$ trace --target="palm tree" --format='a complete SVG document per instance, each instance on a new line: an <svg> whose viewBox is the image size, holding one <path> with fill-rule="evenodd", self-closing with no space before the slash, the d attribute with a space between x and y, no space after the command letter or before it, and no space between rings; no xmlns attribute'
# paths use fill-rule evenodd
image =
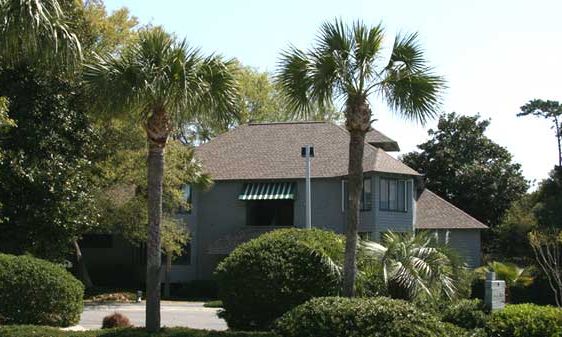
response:
<svg viewBox="0 0 562 337"><path fill-rule="evenodd" d="M197 49L189 48L184 40L179 42L159 27L140 32L138 40L118 57L110 55L99 57L98 63L85 66L85 81L99 100L99 108L108 113L125 112L139 118L145 129L148 142L148 206L146 326L149 331L157 331L160 326L160 284L161 248L160 227L162 219L162 185L164 165L164 150L170 134L182 124L199 116L213 116L218 120L228 120L233 116L234 106L237 99L237 87L233 72L233 61L225 61L217 56L202 57Z"/></svg>
<svg viewBox="0 0 562 337"><path fill-rule="evenodd" d="M456 284L460 269L464 267L457 255L446 247L438 245L432 234L428 232L410 233L397 233L389 231L383 234L381 244L362 240L361 245L367 256L372 256L381 261L383 277L391 297L396 298L411 300L421 294L425 294L431 297L438 297L442 294L451 299L456 296L457 288Z"/></svg>
<svg viewBox="0 0 562 337"><path fill-rule="evenodd" d="M72 31L59 0L38 0L34 1L24 0L0 0L0 58L3 64L13 65L24 61L35 65L39 63L51 67L62 65L71 67L79 64L82 56L80 43L77 37Z"/></svg>
<svg viewBox="0 0 562 337"><path fill-rule="evenodd" d="M534 281L530 268L522 268L512 263L504 263L496 261L492 261L486 265L476 269L475 272L479 277L480 279L485 280L487 272L494 272L498 279L505 281L506 289L506 302L510 301L511 288L516 287L526 287L531 285Z"/></svg>
<svg viewBox="0 0 562 337"><path fill-rule="evenodd" d="M314 47L305 52L292 46L282 54L277 79L285 93L291 109L307 117L313 105L328 106L335 101L342 104L346 120L345 125L350 134L349 155L349 194L350 200L347 221L343 292L347 296L354 296L354 285L357 271L356 264L357 230L363 171L362 165L365 135L371 128L372 114L369 99L372 95L377 95L385 100L391 109L399 113L404 117L422 122L436 113L439 102L439 95L444 86L444 82L442 78L433 74L424 57L416 34L400 35L396 37L387 62L380 62L384 59L383 46L384 31L381 25L369 27L359 21L348 27L338 20L332 23L324 23L321 28Z"/></svg>

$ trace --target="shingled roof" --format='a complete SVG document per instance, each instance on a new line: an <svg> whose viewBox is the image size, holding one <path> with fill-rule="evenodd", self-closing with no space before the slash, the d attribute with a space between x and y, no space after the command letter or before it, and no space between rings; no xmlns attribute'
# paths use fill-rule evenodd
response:
<svg viewBox="0 0 562 337"><path fill-rule="evenodd" d="M366 134L366 142L374 146L382 149L389 152L394 151L400 151L398 143L381 132L375 129L373 129Z"/></svg>
<svg viewBox="0 0 562 337"><path fill-rule="evenodd" d="M425 189L418 198L416 205L416 218L415 229L484 229L488 228L487 226L429 190Z"/></svg>
<svg viewBox="0 0 562 337"><path fill-rule="evenodd" d="M343 128L330 122L289 122L285 123L270 123L242 125L213 139L209 142L198 147L195 152L196 156L202 163L206 171L216 180L297 179L304 176L305 163L301 155L301 147L308 144L314 146L315 156L312 160L312 168L311 177L316 178L322 178L346 176L348 171L349 139L349 132ZM383 150L369 144L366 140L363 162L364 172L382 172L416 176L420 174L388 154Z"/></svg>

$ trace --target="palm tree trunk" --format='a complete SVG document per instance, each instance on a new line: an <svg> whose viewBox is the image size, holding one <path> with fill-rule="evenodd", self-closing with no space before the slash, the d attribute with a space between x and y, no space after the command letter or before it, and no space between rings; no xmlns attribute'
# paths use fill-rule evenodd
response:
<svg viewBox="0 0 562 337"><path fill-rule="evenodd" d="M170 276L172 261L172 255L170 254L166 254L166 263L165 276L164 295L166 299L169 299L171 295L170 288Z"/></svg>
<svg viewBox="0 0 562 337"><path fill-rule="evenodd" d="M345 250L342 293L345 297L353 297L355 294L355 283L357 272L357 266L356 262L358 235L358 226L360 211L360 206L363 182L363 156L366 134L370 127L371 111L367 101L366 97L357 97L355 101L348 101L346 109L346 128L350 132L349 155L348 180L349 198L349 207L347 215L346 242Z"/></svg>
<svg viewBox="0 0 562 337"><path fill-rule="evenodd" d="M148 227L147 250L146 300L146 327L149 332L157 332L160 328L160 308L161 286L160 274L161 266L161 249L160 228L162 213L162 188L164 169L164 145L149 141L148 168Z"/></svg>
<svg viewBox="0 0 562 337"><path fill-rule="evenodd" d="M357 271L356 262L356 258L358 235L358 225L360 209L360 204L362 189L363 171L362 164L364 147L365 133L360 130L352 130L350 133L349 156L349 175L348 179L349 197L349 207L347 217L346 241L344 267L343 296L352 297L355 295L355 282Z"/></svg>

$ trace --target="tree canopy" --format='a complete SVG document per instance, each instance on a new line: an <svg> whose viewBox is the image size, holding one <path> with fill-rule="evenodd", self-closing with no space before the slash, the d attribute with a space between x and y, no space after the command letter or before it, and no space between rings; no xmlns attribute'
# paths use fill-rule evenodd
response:
<svg viewBox="0 0 562 337"><path fill-rule="evenodd" d="M552 127L555 131L555 135L557 139L558 153L558 166L562 166L562 105L558 102L549 100L545 101L540 99L534 99L521 107L521 112L516 115L519 116L526 116L530 115L546 119L550 119L553 123Z"/></svg>
<svg viewBox="0 0 562 337"><path fill-rule="evenodd" d="M440 116L437 129L428 130L429 140L419 145L419 152L412 152L404 155L402 159L409 166L425 174L427 187L442 197L481 221L489 225L494 226L498 224L513 201L520 199L528 188L528 183L523 176L520 164L513 162L512 156L507 149L495 143L484 134L490 124L490 120L481 120L479 116L464 116L451 113Z"/></svg>
<svg viewBox="0 0 562 337"><path fill-rule="evenodd" d="M14 69L0 69L0 94L10 99L9 116L17 126L3 131L0 143L4 158L0 162L0 200L3 217L7 219L0 225L3 241L9 238L9 243L16 252L30 252L43 258L60 259L70 250L72 241L79 237L95 220L91 211L91 163L95 159L97 138L91 127L80 90L73 82L44 75L39 71L25 67Z"/></svg>

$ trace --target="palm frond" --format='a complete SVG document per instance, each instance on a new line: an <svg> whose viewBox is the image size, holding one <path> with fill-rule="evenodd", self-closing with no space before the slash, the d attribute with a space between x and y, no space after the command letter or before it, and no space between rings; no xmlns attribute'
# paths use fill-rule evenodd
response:
<svg viewBox="0 0 562 337"><path fill-rule="evenodd" d="M200 116L204 115L208 116L212 115L212 119L218 121L223 124L227 123L235 118L238 118L239 114L237 103L238 91L238 83L236 77L238 69L237 63L233 60L224 60L219 56L212 55L203 60L199 65L197 73L203 84L202 91L196 101L193 110L196 116Z"/></svg>
<svg viewBox="0 0 562 337"><path fill-rule="evenodd" d="M124 50L119 56L112 55L98 56L95 63L85 65L84 79L88 88L95 93L98 111L104 111L108 113L130 113L145 121L155 110L162 110L166 112L173 127L178 127L189 121L204 120L220 120L221 123L235 116L238 88L235 76L234 61L226 61L218 56L201 57L199 49L190 47L185 40L179 41L159 27L141 30L137 41Z"/></svg>
<svg viewBox="0 0 562 337"><path fill-rule="evenodd" d="M294 111L295 115L307 118L312 110L313 103L310 96L313 82L309 73L310 61L304 52L293 46L291 46L287 51L283 51L278 65L280 70L276 74L276 80L282 90L285 99L288 104L290 110Z"/></svg>
<svg viewBox="0 0 562 337"><path fill-rule="evenodd" d="M57 0L30 1L26 0L0 0L0 57L4 63L12 65L23 61L50 67L74 67L81 63L82 57L81 45L76 35L72 32L70 23L63 12L61 5Z"/></svg>
<svg viewBox="0 0 562 337"><path fill-rule="evenodd" d="M397 36L390 59L382 74L383 79L380 85L380 91L392 110L409 119L417 121L423 124L430 118L434 117L440 106L441 91L445 88L445 82L443 78L434 74L432 69L423 56L423 52L417 40L418 37L416 33L403 36Z"/></svg>

